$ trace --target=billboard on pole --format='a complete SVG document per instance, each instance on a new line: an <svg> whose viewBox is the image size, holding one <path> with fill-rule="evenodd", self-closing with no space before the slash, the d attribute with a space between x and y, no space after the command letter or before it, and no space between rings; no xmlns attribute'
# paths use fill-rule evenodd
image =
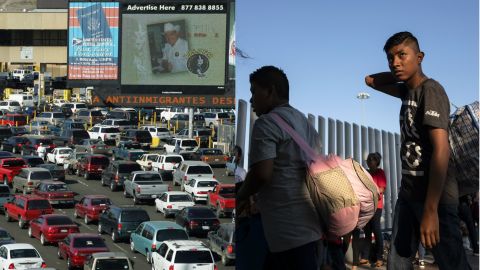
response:
<svg viewBox="0 0 480 270"><path fill-rule="evenodd" d="M68 29L69 33L68 48L68 80L118 80L118 73L119 23L119 2L69 2L69 25Z"/></svg>

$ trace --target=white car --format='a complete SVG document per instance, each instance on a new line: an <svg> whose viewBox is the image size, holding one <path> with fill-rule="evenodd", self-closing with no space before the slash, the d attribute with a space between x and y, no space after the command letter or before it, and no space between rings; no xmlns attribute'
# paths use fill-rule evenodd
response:
<svg viewBox="0 0 480 270"><path fill-rule="evenodd" d="M31 244L23 243L18 243L14 244L7 244L0 247L0 269L21 269L42 268L46 268L46 264L40 254Z"/></svg>
<svg viewBox="0 0 480 270"><path fill-rule="evenodd" d="M162 178L164 174L165 175L169 174L170 176L166 178L170 178L175 166L177 166L184 161L184 159L182 155L176 154L165 154L163 155L159 155L156 160L152 162L152 170L162 172Z"/></svg>
<svg viewBox="0 0 480 270"><path fill-rule="evenodd" d="M137 163L141 166L142 170L147 171L152 169L152 165L154 161L158 159L159 154L144 154L135 162Z"/></svg>
<svg viewBox="0 0 480 270"><path fill-rule="evenodd" d="M67 103L68 102L64 99L54 99L53 102L54 105L60 107L63 105Z"/></svg>
<svg viewBox="0 0 480 270"><path fill-rule="evenodd" d="M183 186L184 191L192 196L194 202L201 201L205 201L207 200L208 192L214 190L215 186L219 184L219 182L213 178L209 177L197 177L199 178L192 179Z"/></svg>
<svg viewBox="0 0 480 270"><path fill-rule="evenodd" d="M195 205L192 198L189 194L185 192L175 191L170 191L162 194L159 198L155 199L155 203L156 211L163 213L165 218L171 215L175 215L184 208Z"/></svg>
<svg viewBox="0 0 480 270"><path fill-rule="evenodd" d="M20 103L17 101L7 100L5 101L0 101L0 109L5 110L7 110L11 112L18 111L22 110L21 109Z"/></svg>
<svg viewBox="0 0 480 270"><path fill-rule="evenodd" d="M84 103L77 102L74 102L70 103L64 103L62 107L70 108L70 109L74 115L79 109L88 109L87 105Z"/></svg>
<svg viewBox="0 0 480 270"><path fill-rule="evenodd" d="M171 139L172 136L170 132L167 127L161 127L153 126L149 125L151 126L143 126L139 129L149 131L152 137L158 137L160 140Z"/></svg>
<svg viewBox="0 0 480 270"><path fill-rule="evenodd" d="M73 151L71 148L67 147L57 147L59 148L55 148L52 152L47 154L47 162L55 163L55 164L59 165L63 165L65 160L65 158L69 157L69 156Z"/></svg>
<svg viewBox="0 0 480 270"><path fill-rule="evenodd" d="M206 177L215 178L213 171L209 164L201 161L192 161L188 160L182 162L179 167L174 170L173 175L173 184L183 186L183 184L194 178L202 177Z"/></svg>
<svg viewBox="0 0 480 270"><path fill-rule="evenodd" d="M92 127L90 131L88 131L89 135L91 139L101 139L102 141L111 140L120 140L121 133L119 129L116 127L97 125L96 125Z"/></svg>
<svg viewBox="0 0 480 270"><path fill-rule="evenodd" d="M196 240L170 240L162 242L157 251L152 253L152 270L177 269L213 270L217 270L217 266L215 264L213 255L210 249L206 247L206 245L200 241Z"/></svg>

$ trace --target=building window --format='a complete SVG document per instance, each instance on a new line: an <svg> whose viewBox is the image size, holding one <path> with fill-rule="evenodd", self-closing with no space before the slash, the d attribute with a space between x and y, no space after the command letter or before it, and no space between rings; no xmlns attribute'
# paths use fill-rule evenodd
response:
<svg viewBox="0 0 480 270"><path fill-rule="evenodd" d="M67 46L67 30L0 30L0 46Z"/></svg>

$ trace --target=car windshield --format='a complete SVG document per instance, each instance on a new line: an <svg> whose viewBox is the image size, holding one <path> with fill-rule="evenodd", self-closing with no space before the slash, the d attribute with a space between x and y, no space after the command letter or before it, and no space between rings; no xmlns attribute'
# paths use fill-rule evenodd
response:
<svg viewBox="0 0 480 270"><path fill-rule="evenodd" d="M3 167L17 167L25 165L25 161L23 160L6 160L5 162L4 160Z"/></svg>
<svg viewBox="0 0 480 270"><path fill-rule="evenodd" d="M215 187L218 183L214 181L200 181L197 183L197 187Z"/></svg>
<svg viewBox="0 0 480 270"><path fill-rule="evenodd" d="M221 195L228 194L234 194L235 192L235 187L231 187L225 188L225 187L221 189L220 188L220 193Z"/></svg>
<svg viewBox="0 0 480 270"><path fill-rule="evenodd" d="M203 150L203 155L223 155L222 151L217 149L210 149L206 150Z"/></svg>
<svg viewBox="0 0 480 270"><path fill-rule="evenodd" d="M16 101L11 101L10 104L10 106L20 106L20 104Z"/></svg>
<svg viewBox="0 0 480 270"><path fill-rule="evenodd" d="M63 114L64 113L53 113L53 118L65 118Z"/></svg>
<svg viewBox="0 0 480 270"><path fill-rule="evenodd" d="M88 107L84 104L76 104L76 108L78 109L82 108L86 108Z"/></svg>
<svg viewBox="0 0 480 270"><path fill-rule="evenodd" d="M157 233L156 237L156 241L160 241L162 242L168 240L187 240L189 239L188 235L185 230L181 229L167 229L165 230L159 230Z"/></svg>
<svg viewBox="0 0 480 270"><path fill-rule="evenodd" d="M84 124L80 123L76 122L78 123L71 123L70 126L72 129L78 129L76 128L80 129L84 129L84 127L85 129Z"/></svg>
<svg viewBox="0 0 480 270"><path fill-rule="evenodd" d="M182 146L193 147L197 147L198 145L196 141L194 140L186 140L182 141Z"/></svg>
<svg viewBox="0 0 480 270"><path fill-rule="evenodd" d="M140 156L141 156L145 153L143 152L131 152L127 155L129 155L129 159L133 161L134 161L140 158Z"/></svg>
<svg viewBox="0 0 480 270"><path fill-rule="evenodd" d="M35 166L40 164L44 164L44 160L41 158L32 158L28 159L28 163L31 167L35 167Z"/></svg>
<svg viewBox="0 0 480 270"><path fill-rule="evenodd" d="M139 164L135 163L136 164L123 164L119 165L119 173L130 173L134 171L141 170L141 168Z"/></svg>
<svg viewBox="0 0 480 270"><path fill-rule="evenodd" d="M47 190L50 191L69 191L69 190L66 184L50 184L49 186L48 184Z"/></svg>
<svg viewBox="0 0 480 270"><path fill-rule="evenodd" d="M32 180L40 180L51 179L52 177L51 173L48 171L35 171L31 173L30 178Z"/></svg>
<svg viewBox="0 0 480 270"><path fill-rule="evenodd" d="M166 163L178 163L182 162L182 157L174 156L176 157L166 157L165 160Z"/></svg>
<svg viewBox="0 0 480 270"><path fill-rule="evenodd" d="M59 150L59 154L68 154L72 152L74 150L70 149L61 149L63 150Z"/></svg>
<svg viewBox="0 0 480 270"><path fill-rule="evenodd" d="M170 197L169 201L172 202L191 202L192 200L190 196L186 194L184 195L170 195Z"/></svg>
<svg viewBox="0 0 480 270"><path fill-rule="evenodd" d="M0 230L0 239L10 239L11 237L8 232L4 230Z"/></svg>
<svg viewBox="0 0 480 270"><path fill-rule="evenodd" d="M52 208L51 207L50 202L49 204L48 200L31 200L29 201L28 202L28 210L48 209Z"/></svg>
<svg viewBox="0 0 480 270"><path fill-rule="evenodd" d="M54 217L50 217L46 218L46 221L48 225L70 225L74 224L72 220L68 217L64 216L52 216Z"/></svg>
<svg viewBox="0 0 480 270"><path fill-rule="evenodd" d="M146 211L123 211L122 214L121 220L124 222L129 222L136 221L140 223L141 222L145 221L149 221L150 219Z"/></svg>
<svg viewBox="0 0 480 270"><path fill-rule="evenodd" d="M10 191L9 187L4 185L5 186L0 186L0 196L6 194L6 195L10 195Z"/></svg>
<svg viewBox="0 0 480 270"><path fill-rule="evenodd" d="M208 166L190 166L188 170L188 174L213 174L213 173L210 167Z"/></svg>
<svg viewBox="0 0 480 270"><path fill-rule="evenodd" d="M193 218L216 218L216 217L215 213L211 210L206 208L191 208L188 213L188 217Z"/></svg>
<svg viewBox="0 0 480 270"><path fill-rule="evenodd" d="M111 205L111 202L109 198L94 198L91 200L91 204L95 206L96 205Z"/></svg>
<svg viewBox="0 0 480 270"><path fill-rule="evenodd" d="M175 261L176 264L193 264L210 263L214 263L210 251L202 250L198 251L178 251L176 252Z"/></svg>
<svg viewBox="0 0 480 270"><path fill-rule="evenodd" d="M158 127L157 132L168 132L170 131L166 128L159 128Z"/></svg>
<svg viewBox="0 0 480 270"><path fill-rule="evenodd" d="M39 258L40 256L36 250L34 249L16 249L14 250L10 250L10 257L11 259L24 258Z"/></svg>
<svg viewBox="0 0 480 270"><path fill-rule="evenodd" d="M105 128L101 130L105 133L120 133L119 129L117 128Z"/></svg>
<svg viewBox="0 0 480 270"><path fill-rule="evenodd" d="M158 156L156 155L149 155L147 158L147 160L151 161L155 161L156 160Z"/></svg>
<svg viewBox="0 0 480 270"><path fill-rule="evenodd" d="M78 248L93 248L106 247L106 246L102 238L98 237L78 237L73 240L73 247Z"/></svg>
<svg viewBox="0 0 480 270"><path fill-rule="evenodd" d="M199 130L198 133L199 136L209 136L211 135L211 131L209 130Z"/></svg>
<svg viewBox="0 0 480 270"><path fill-rule="evenodd" d="M65 108L73 108L74 105L70 103L66 103L65 105L64 103L62 107Z"/></svg>
<svg viewBox="0 0 480 270"><path fill-rule="evenodd" d="M37 142L38 144L42 143L44 145L48 145L53 144L53 141L50 139L38 139Z"/></svg>
<svg viewBox="0 0 480 270"><path fill-rule="evenodd" d="M99 111L91 111L91 116L102 116L102 113Z"/></svg>
<svg viewBox="0 0 480 270"><path fill-rule="evenodd" d="M13 119L11 120L21 122L26 122L26 116L13 116Z"/></svg>
<svg viewBox="0 0 480 270"><path fill-rule="evenodd" d="M141 182L154 181L162 181L160 174L156 173L147 174L145 173L141 173L136 175L135 180L136 182L143 181Z"/></svg>
<svg viewBox="0 0 480 270"><path fill-rule="evenodd" d="M95 157L91 159L91 164L96 165L101 165L108 166L109 163L109 159L105 157Z"/></svg>
<svg viewBox="0 0 480 270"><path fill-rule="evenodd" d="M117 121L113 124L117 125L122 126L127 126L131 124L130 122L126 120L121 120L123 121Z"/></svg>
<svg viewBox="0 0 480 270"><path fill-rule="evenodd" d="M95 270L103 270L122 269L129 269L129 264L127 259L113 258L103 258L101 259L97 259L96 262L95 266Z"/></svg>

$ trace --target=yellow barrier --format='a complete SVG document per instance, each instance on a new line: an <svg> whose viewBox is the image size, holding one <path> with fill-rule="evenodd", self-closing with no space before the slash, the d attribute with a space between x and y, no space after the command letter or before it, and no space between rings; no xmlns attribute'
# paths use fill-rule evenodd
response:
<svg viewBox="0 0 480 270"><path fill-rule="evenodd" d="M151 147L154 148L158 148L160 145L160 138L155 136L153 138L152 136L152 140Z"/></svg>

